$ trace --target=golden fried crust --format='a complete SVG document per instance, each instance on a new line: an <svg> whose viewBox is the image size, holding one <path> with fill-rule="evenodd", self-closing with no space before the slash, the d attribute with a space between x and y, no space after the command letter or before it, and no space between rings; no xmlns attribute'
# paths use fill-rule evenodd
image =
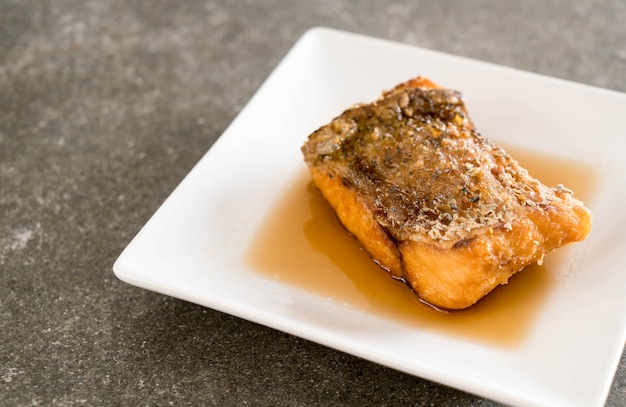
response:
<svg viewBox="0 0 626 407"><path fill-rule="evenodd" d="M343 185L339 177L334 177L329 173L320 168L311 168L313 181L333 208L341 222L359 241L364 248L380 266L390 272L393 277L404 280L400 251L389 235L375 219L371 211L355 191Z"/></svg>
<svg viewBox="0 0 626 407"><path fill-rule="evenodd" d="M591 230L591 214L565 187L549 188L535 179L503 150L479 135L471 122L459 92L439 88L426 78L417 78L398 85L372 104L355 106L310 135L302 149L315 183L336 212L341 221L378 263L395 277L405 280L423 301L442 309L462 309L470 306L528 264L542 260L546 253L571 242L583 240Z"/></svg>
<svg viewBox="0 0 626 407"><path fill-rule="evenodd" d="M451 248L440 248L419 242L409 241L401 242L400 247L406 281L420 296L426 302L445 309L463 309L469 307L499 285L506 284L509 278L529 264L542 260L545 254L569 242L583 240L590 231L591 223L586 221L589 214L577 207L573 207L571 212L567 209L556 211L536 211L514 223L509 230L502 227L487 230L482 234L468 241Z"/></svg>

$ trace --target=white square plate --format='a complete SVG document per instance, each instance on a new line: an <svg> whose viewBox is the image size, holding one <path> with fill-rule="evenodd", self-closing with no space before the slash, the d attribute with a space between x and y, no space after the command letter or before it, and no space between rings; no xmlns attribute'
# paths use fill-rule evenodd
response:
<svg viewBox="0 0 626 407"><path fill-rule="evenodd" d="M553 406L601 406L605 400L624 345L626 330L626 233L626 160L622 157L626 146L622 132L626 98L622 94L423 49L324 28L315 28L304 34L240 114L126 248L114 265L115 274L125 282L241 317L415 375L512 405ZM553 273L555 281L521 342L515 346L500 346L380 317L353 306L260 274L245 260L256 234L282 197L306 171L300 149L307 135L355 103L376 100L381 91L420 74L442 85L462 91L478 131L494 141L585 164L595 172L593 192L585 202L594 212L594 228L587 241L568 247Z"/></svg>

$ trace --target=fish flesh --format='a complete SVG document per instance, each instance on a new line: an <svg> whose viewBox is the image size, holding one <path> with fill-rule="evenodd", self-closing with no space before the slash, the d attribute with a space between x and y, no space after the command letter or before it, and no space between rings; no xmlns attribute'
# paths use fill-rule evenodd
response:
<svg viewBox="0 0 626 407"><path fill-rule="evenodd" d="M335 211L340 221L377 263L395 278L406 282L423 302L441 310L458 310L470 307L496 287L529 264L542 262L547 253L572 242L583 241L591 230L591 212L564 186L548 187L530 175L504 150L481 135L473 125L460 92L440 87L425 77L418 77L398 85L373 102L353 106L311 134L301 148L315 184Z"/></svg>

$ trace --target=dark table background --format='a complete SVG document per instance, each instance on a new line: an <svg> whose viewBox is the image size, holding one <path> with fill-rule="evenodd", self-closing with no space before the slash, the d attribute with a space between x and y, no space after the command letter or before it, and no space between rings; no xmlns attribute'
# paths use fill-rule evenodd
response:
<svg viewBox="0 0 626 407"><path fill-rule="evenodd" d="M127 285L116 279L110 268L120 252L202 155L221 134L300 35L312 26L329 26L416 45L620 91L626 91L626 1L602 1L300 1L204 1L1 0L0 13L0 405L344 405L497 406L493 402L408 375L237 318ZM606 405L626 406L626 362L623 355Z"/></svg>

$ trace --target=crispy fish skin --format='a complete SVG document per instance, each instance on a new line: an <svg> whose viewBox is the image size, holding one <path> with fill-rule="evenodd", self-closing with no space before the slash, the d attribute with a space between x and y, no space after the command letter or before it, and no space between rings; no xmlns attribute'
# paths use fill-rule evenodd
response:
<svg viewBox="0 0 626 407"><path fill-rule="evenodd" d="M359 105L349 109L310 135L302 148L305 161L309 167L313 180L348 231L354 235L375 260L395 278L405 281L424 302L441 309L456 310L467 308L529 264L543 261L545 254L569 243L584 240L591 230L591 213L566 187L547 187L534 178L502 149L481 136L472 125L460 92L439 87L426 78L418 77L397 86L373 103Z"/></svg>

